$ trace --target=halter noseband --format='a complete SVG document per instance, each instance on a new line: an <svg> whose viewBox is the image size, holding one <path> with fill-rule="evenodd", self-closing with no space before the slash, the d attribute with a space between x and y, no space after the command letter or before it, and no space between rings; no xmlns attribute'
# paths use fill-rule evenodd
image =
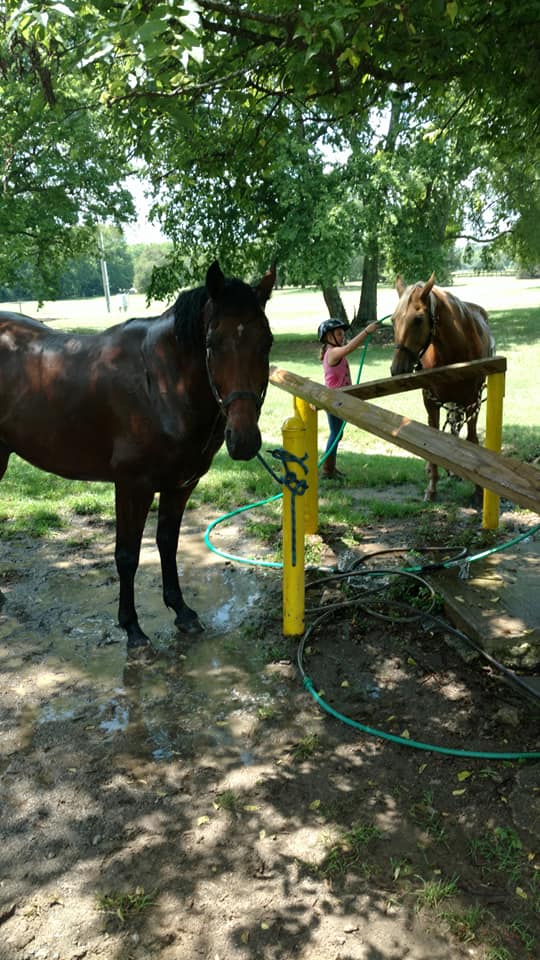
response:
<svg viewBox="0 0 540 960"><path fill-rule="evenodd" d="M429 328L427 337L425 342L421 349L416 353L405 345L400 343L395 344L396 350L400 350L408 354L414 361L413 371L418 373L422 368L421 359L432 342L434 334L436 330L437 322L437 318L436 314L432 309L432 295L430 292L428 302L428 314Z"/></svg>
<svg viewBox="0 0 540 960"><path fill-rule="evenodd" d="M237 390L230 393L224 398L222 398L213 380L210 368L209 361L211 350L207 345L206 350L206 366L209 383L212 393L222 415L226 418L228 408L236 399L247 398L252 399L255 404L257 410L257 414L259 414L265 399L267 388L267 384L259 395L255 391L245 390Z"/></svg>
<svg viewBox="0 0 540 960"><path fill-rule="evenodd" d="M266 395L268 383L267 382L259 395L255 391L245 390L241 390L231 391L224 399L220 394L214 382L210 368L210 364L211 348L208 343L208 336L211 320L207 320L207 333L205 357L206 367L209 384L220 413L226 418L228 408L234 401L244 398L251 399L255 404L257 412L257 416L259 415ZM208 300L203 311L206 313L210 306L210 300Z"/></svg>

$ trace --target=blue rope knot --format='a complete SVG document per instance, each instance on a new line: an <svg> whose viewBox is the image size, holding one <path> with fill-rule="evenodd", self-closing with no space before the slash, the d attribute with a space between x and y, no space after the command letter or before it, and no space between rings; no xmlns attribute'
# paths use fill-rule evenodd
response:
<svg viewBox="0 0 540 960"><path fill-rule="evenodd" d="M300 458L283 448L276 448L267 452L283 464L283 474L280 478L275 472L265 461L261 455L257 454L259 460L275 480L289 490L292 496L291 510L292 516L292 566L296 567L296 497L303 495L308 488L307 481L302 477L297 476L295 472L289 468L289 464L293 463L302 468L306 475L308 471L307 464L307 453Z"/></svg>
<svg viewBox="0 0 540 960"><path fill-rule="evenodd" d="M284 486L295 496L303 495L308 488L306 480L296 475L288 466L289 463L295 463L301 467L306 475L308 471L306 462L308 456L306 452L301 458L282 448L274 448L276 449L266 451L272 456L283 464L284 473L280 477L265 460L259 452L257 457L264 467L277 482Z"/></svg>

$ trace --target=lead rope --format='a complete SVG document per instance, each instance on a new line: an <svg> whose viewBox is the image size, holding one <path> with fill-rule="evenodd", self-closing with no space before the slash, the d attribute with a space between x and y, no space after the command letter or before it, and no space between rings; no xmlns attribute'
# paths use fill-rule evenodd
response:
<svg viewBox="0 0 540 960"><path fill-rule="evenodd" d="M280 461L283 467L283 475L278 475L264 459L261 454L257 452L257 458L277 483L288 489L292 497L292 566L296 567L296 498L303 495L308 488L307 480L296 475L295 471L289 468L288 463L294 463L303 469L305 475L309 471L306 464L307 458L307 453L300 458L283 448L276 448L267 451L271 456Z"/></svg>

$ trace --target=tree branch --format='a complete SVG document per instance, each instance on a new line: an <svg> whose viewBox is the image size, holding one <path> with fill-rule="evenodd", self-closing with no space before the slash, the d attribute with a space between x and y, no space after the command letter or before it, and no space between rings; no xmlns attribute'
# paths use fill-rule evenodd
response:
<svg viewBox="0 0 540 960"><path fill-rule="evenodd" d="M449 234L449 239L455 240L462 239L480 244L489 244L494 242L507 236L510 236L514 233L513 228L509 228L506 230L497 232L497 234L490 237L478 237L474 235L458 233Z"/></svg>

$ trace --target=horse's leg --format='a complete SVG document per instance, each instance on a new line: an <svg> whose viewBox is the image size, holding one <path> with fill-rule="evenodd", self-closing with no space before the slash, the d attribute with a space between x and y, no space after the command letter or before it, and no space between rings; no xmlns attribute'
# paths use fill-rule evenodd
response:
<svg viewBox="0 0 540 960"><path fill-rule="evenodd" d="M134 581L139 562L141 540L148 512L154 496L153 491L143 486L138 486L132 483L117 482L115 486L116 500L116 542L115 557L120 583L118 619L120 627L126 630L128 652L140 648L151 648L149 639L139 626L134 597Z"/></svg>
<svg viewBox="0 0 540 960"><path fill-rule="evenodd" d="M0 480L2 479L5 473L7 468L10 455L12 451L4 445L5 444L0 443Z"/></svg>
<svg viewBox="0 0 540 960"><path fill-rule="evenodd" d="M478 416L478 412L467 420L467 440L478 445L477 424ZM472 499L472 505L477 509L481 509L483 505L483 488L476 484L475 487Z"/></svg>
<svg viewBox="0 0 540 960"><path fill-rule="evenodd" d="M178 577L177 562L177 550L181 523L185 507L191 493L195 485L172 492L161 492L160 496L156 539L161 561L164 603L176 613L175 624L183 633L197 633L202 631L203 627L195 611L188 606L184 601Z"/></svg>
<svg viewBox="0 0 540 960"><path fill-rule="evenodd" d="M0 480L2 479L6 471L8 465L9 457L11 452L4 444L0 443ZM5 600L4 594L0 590L0 607L2 606Z"/></svg>
<svg viewBox="0 0 540 960"><path fill-rule="evenodd" d="M428 462L426 466L426 471L428 478L428 484L424 496L424 500L429 501L436 501L438 476L438 468L436 463ZM428 416L428 425L438 430L440 425L440 408L438 404L424 394L424 403Z"/></svg>

